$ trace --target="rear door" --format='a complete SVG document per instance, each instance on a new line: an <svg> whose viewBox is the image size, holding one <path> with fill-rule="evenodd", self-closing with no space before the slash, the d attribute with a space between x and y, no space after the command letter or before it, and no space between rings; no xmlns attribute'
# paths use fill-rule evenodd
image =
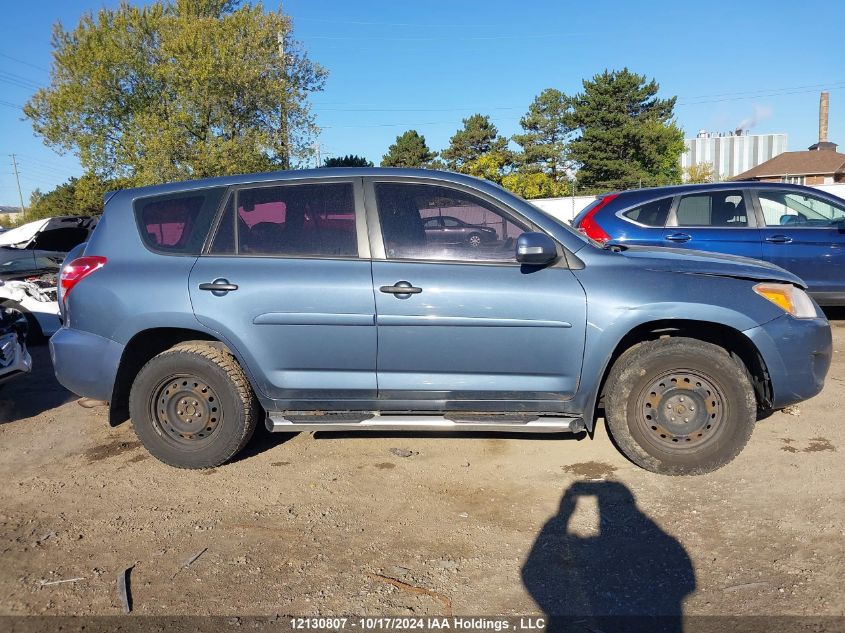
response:
<svg viewBox="0 0 845 633"><path fill-rule="evenodd" d="M481 194L459 185L385 178L367 182L366 187L378 329L378 373L380 408L510 411L560 411L577 387L583 355L586 321L585 293L571 271L562 264L541 268L520 266L515 257L515 239L529 226ZM474 247L467 243L447 244L429 238L423 222L434 207L469 224L495 227L496 239Z"/></svg>
<svg viewBox="0 0 845 633"><path fill-rule="evenodd" d="M234 188L222 215L214 238L190 273L190 294L196 318L242 352L263 391L282 408L337 407L376 397L376 337L374 300L360 179L333 179L325 181L287 181Z"/></svg>
<svg viewBox="0 0 845 633"><path fill-rule="evenodd" d="M744 190L726 188L682 195L676 198L663 233L663 246L668 246L739 255L759 259L763 256L760 234L754 213L749 211L753 208L750 197Z"/></svg>
<svg viewBox="0 0 845 633"><path fill-rule="evenodd" d="M796 274L807 283L811 292L823 303L830 299L845 301L845 202L840 203L824 197L789 189L760 188L755 191L761 217L763 240L763 258Z"/></svg>

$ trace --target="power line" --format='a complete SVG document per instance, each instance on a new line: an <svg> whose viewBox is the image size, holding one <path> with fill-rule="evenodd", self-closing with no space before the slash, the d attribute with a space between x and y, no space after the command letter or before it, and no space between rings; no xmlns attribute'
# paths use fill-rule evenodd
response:
<svg viewBox="0 0 845 633"><path fill-rule="evenodd" d="M33 64L24 60L11 56L4 53L0 53L0 57L3 57L11 60L40 71L49 72L47 68Z"/></svg>

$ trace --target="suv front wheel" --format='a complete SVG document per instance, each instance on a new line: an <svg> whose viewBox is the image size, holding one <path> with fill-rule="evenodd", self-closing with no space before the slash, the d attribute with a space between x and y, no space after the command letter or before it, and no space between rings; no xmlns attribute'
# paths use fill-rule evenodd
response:
<svg viewBox="0 0 845 633"><path fill-rule="evenodd" d="M624 352L616 361L607 380L605 402L605 411L609 432L621 451L634 463L653 472L672 475L690 475L711 472L726 464L739 454L749 439L756 421L757 405L754 390L743 367L721 347L695 339L680 337L669 337L643 343Z"/></svg>
<svg viewBox="0 0 845 633"><path fill-rule="evenodd" d="M147 450L156 458L174 467L192 469L209 468L223 464L239 452L252 437L262 411L243 370L234 357L226 350L207 342L185 342L177 345L153 357L136 376L130 392L130 414L135 432Z"/></svg>

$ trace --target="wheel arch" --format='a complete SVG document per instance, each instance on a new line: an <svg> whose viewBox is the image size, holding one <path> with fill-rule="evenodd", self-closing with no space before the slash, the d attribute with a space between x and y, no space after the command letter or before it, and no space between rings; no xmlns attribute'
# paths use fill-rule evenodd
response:
<svg viewBox="0 0 845 633"><path fill-rule="evenodd" d="M772 383L764 358L753 342L739 330L725 324L687 319L664 319L642 323L629 330L619 341L603 367L599 386L591 400L591 408L586 409L593 412L593 417L588 419L595 420L595 412L603 406L602 400L607 379L617 359L626 351L644 342L664 337L684 337L699 340L719 346L740 362L745 370L754 389L758 405L758 417L764 417L770 410L772 402Z"/></svg>
<svg viewBox="0 0 845 633"><path fill-rule="evenodd" d="M242 367L250 380L249 370L235 350L218 338L207 332L187 328L171 327L157 327L137 332L125 345L115 377L109 409L109 426L116 426L129 419L129 395L132 383L140 370L151 358L180 343L199 341L210 343L230 353Z"/></svg>

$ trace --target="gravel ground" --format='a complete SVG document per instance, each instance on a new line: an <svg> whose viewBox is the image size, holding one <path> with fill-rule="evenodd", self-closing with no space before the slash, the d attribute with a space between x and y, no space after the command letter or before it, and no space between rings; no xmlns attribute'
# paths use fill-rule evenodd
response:
<svg viewBox="0 0 845 633"><path fill-rule="evenodd" d="M600 423L594 437L530 437L510 435L342 434L258 435L235 463L207 471L189 472L169 468L147 455L128 424L109 429L104 407L84 408L54 381L46 346L34 348L34 376L5 385L0 400L0 615L116 615L123 612L115 578L130 565L132 609L135 614L388 614L663 613L845 616L845 522L845 467L845 320L834 316L835 362L823 393L787 413L780 412L760 422L747 448L732 464L715 473L694 478L665 478L638 469L618 454Z"/></svg>

